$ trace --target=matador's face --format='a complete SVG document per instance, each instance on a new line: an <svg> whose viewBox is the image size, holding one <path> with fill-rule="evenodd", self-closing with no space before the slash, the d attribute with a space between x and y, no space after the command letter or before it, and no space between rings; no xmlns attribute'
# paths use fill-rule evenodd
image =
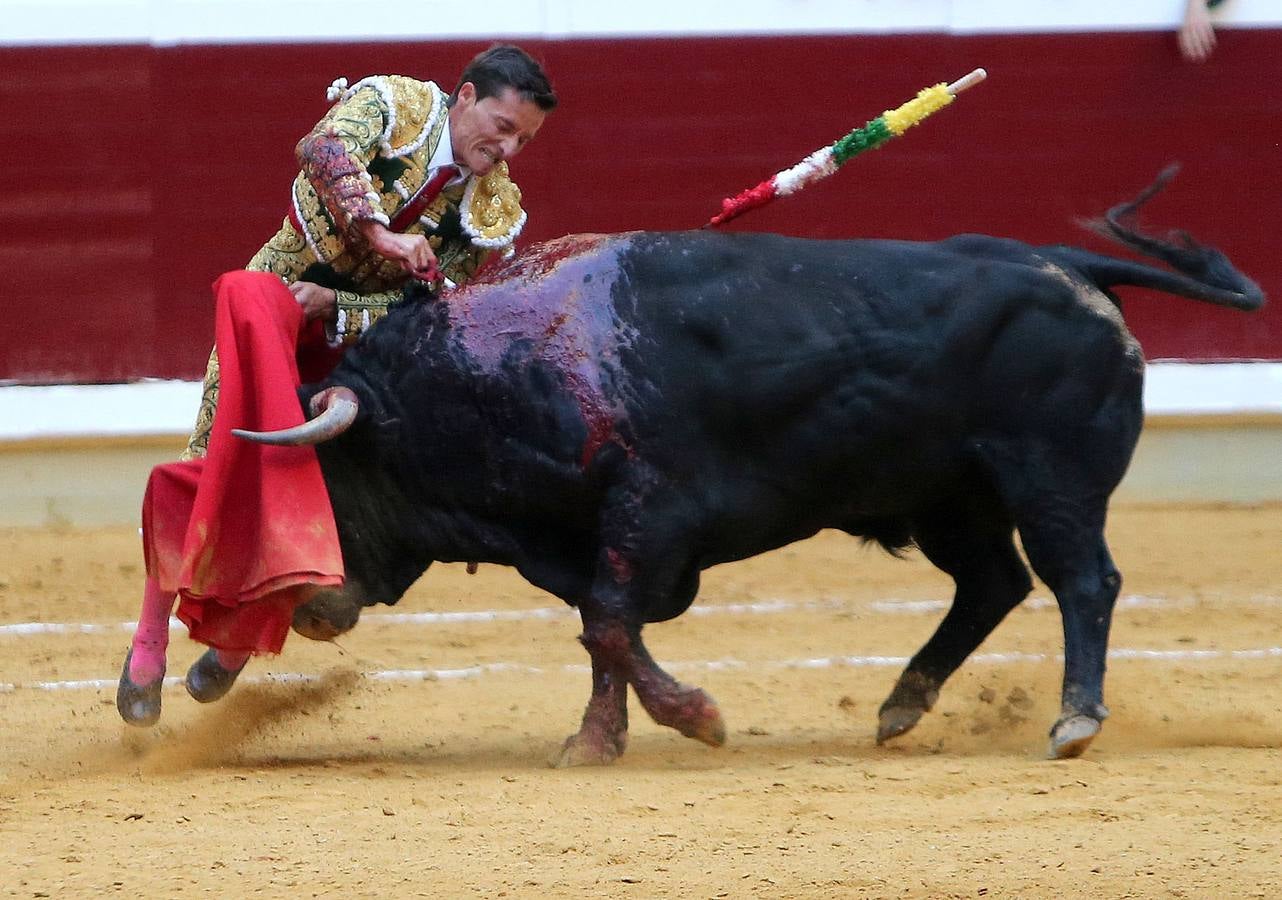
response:
<svg viewBox="0 0 1282 900"><path fill-rule="evenodd" d="M540 128L546 115L534 102L523 99L515 89L506 88L498 95L478 100L474 83L466 82L459 89L454 105L450 108L450 133L455 160L471 169L478 176L485 175L497 163L515 156Z"/></svg>

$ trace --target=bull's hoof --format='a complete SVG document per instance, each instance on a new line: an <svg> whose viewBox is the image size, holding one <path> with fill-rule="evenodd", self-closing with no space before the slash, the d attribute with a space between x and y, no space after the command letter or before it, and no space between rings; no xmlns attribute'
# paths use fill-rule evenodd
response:
<svg viewBox="0 0 1282 900"><path fill-rule="evenodd" d="M647 712L656 723L676 729L683 736L695 739L714 747L722 747L726 741L726 728L719 709L714 700L703 689L671 683L658 689L650 689L644 693L638 688L638 696Z"/></svg>
<svg viewBox="0 0 1282 900"><path fill-rule="evenodd" d="M1101 729L1101 724L1099 720L1083 714L1076 714L1060 720L1051 729L1048 757L1054 759L1064 759L1075 758L1083 754Z"/></svg>
<svg viewBox="0 0 1282 900"><path fill-rule="evenodd" d="M161 714L163 675L149 684L139 685L132 680L129 673L132 649L126 655L117 690L116 703L120 715L126 723L140 727L149 727L157 722Z"/></svg>
<svg viewBox="0 0 1282 900"><path fill-rule="evenodd" d="M244 665L234 670L225 669L218 660L217 651L211 647L188 670L185 680L186 689L193 698L202 703L213 702L225 696L234 684Z"/></svg>
<svg viewBox="0 0 1282 900"><path fill-rule="evenodd" d="M719 748L725 744L727 737L726 726L718 708L709 700L702 717L687 725L681 732L684 736L698 740L710 746Z"/></svg>
<svg viewBox="0 0 1282 900"><path fill-rule="evenodd" d="M895 706L893 707L884 707L880 710L876 741L877 745L882 745L888 740L901 736L915 727L926 710L919 707Z"/></svg>
<svg viewBox="0 0 1282 900"><path fill-rule="evenodd" d="M879 746L886 741L902 735L914 728L924 714L932 709L939 696L940 683L918 671L906 670L901 675L890 694L880 707L876 742Z"/></svg>
<svg viewBox="0 0 1282 900"><path fill-rule="evenodd" d="M553 768L564 768L590 766L603 766L613 764L626 748L627 737L626 732L607 738L581 732L567 738L559 752L548 761Z"/></svg>

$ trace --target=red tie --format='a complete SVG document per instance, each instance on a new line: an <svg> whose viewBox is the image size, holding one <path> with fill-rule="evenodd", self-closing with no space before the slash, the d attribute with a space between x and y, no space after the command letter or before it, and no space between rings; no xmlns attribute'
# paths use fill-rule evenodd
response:
<svg viewBox="0 0 1282 900"><path fill-rule="evenodd" d="M452 164L441 166L432 176L393 218L389 229L396 232L402 232L420 218L422 212L439 194L445 185L460 172L458 167Z"/></svg>

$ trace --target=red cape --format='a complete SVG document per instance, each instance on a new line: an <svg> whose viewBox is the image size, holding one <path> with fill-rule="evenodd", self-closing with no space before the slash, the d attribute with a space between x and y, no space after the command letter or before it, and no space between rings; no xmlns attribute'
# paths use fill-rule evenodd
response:
<svg viewBox="0 0 1282 900"><path fill-rule="evenodd" d="M326 345L321 322L304 325L301 308L281 279L267 273L238 271L225 274L214 283L220 391L206 458L160 465L151 471L142 511L144 553L148 575L179 596L177 615L188 627L192 638L218 649L278 653L288 633L294 608L309 598L312 587L342 585L344 569L329 497L313 447L273 447L245 441L229 434L232 427L261 431L291 427L305 421L296 393L301 367L309 382L325 377L342 352Z"/></svg>

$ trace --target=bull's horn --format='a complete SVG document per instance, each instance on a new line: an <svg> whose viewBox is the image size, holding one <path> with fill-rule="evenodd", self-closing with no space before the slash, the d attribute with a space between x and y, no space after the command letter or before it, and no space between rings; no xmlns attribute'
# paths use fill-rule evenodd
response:
<svg viewBox="0 0 1282 900"><path fill-rule="evenodd" d="M278 431L258 432L231 428L232 435L255 442L276 445L314 445L331 439L344 432L354 422L359 410L359 403L353 391L347 387L335 386L324 390L313 396L310 405L314 418L302 424Z"/></svg>

